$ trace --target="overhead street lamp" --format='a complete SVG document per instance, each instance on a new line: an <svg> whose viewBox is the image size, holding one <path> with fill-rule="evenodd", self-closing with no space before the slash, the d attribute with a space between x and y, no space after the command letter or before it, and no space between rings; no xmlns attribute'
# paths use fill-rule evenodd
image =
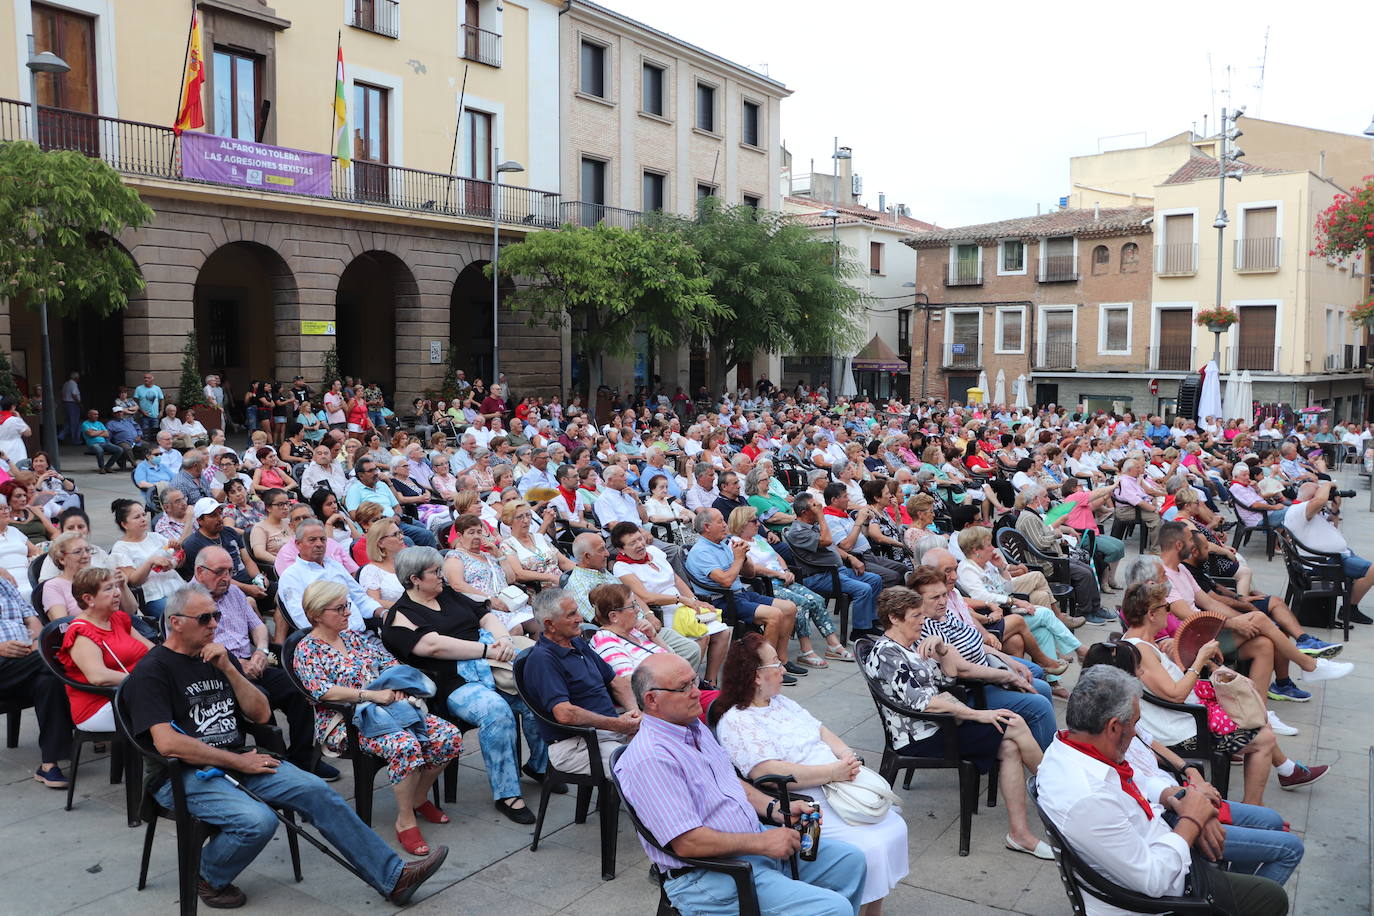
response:
<svg viewBox="0 0 1374 916"><path fill-rule="evenodd" d="M916 307L916 297L922 299L921 308L925 315L922 357L922 370L920 396L924 400L927 392L929 335L930 323L930 314L932 307L927 294L917 291L913 295L913 307ZM912 281L903 282L903 287L915 290L916 284Z"/></svg>
<svg viewBox="0 0 1374 916"><path fill-rule="evenodd" d="M500 178L503 173L514 173L526 171L522 164L509 159L496 165L492 193L493 241L492 263L493 281L492 293L493 327L493 357L491 385L497 384L500 377L499 364L499 224L500 214ZM499 147L494 152L493 160L499 160Z"/></svg>
<svg viewBox="0 0 1374 916"><path fill-rule="evenodd" d="M42 409L43 425L42 436L43 446L54 468L60 469L60 458L57 439L56 398L57 394L53 386L47 301L45 297L39 297L43 390ZM30 111L31 139L42 148L39 137L40 125L38 109L37 76L41 72L57 76L70 71L71 67L61 58L49 51L37 53L34 35L30 33L28 37L29 53L26 65L30 73ZM37 243L42 244L41 236Z"/></svg>

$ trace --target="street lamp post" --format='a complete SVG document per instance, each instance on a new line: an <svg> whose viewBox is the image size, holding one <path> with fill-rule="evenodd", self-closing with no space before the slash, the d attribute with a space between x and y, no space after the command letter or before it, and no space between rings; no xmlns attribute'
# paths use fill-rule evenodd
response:
<svg viewBox="0 0 1374 916"><path fill-rule="evenodd" d="M501 174L521 172L525 170L521 164L511 159L496 165L492 191L493 238L492 267L493 276L492 299L493 339L491 384L497 384L500 377L499 366L499 256L500 180ZM493 159L499 160L499 148L495 148Z"/></svg>
<svg viewBox="0 0 1374 916"><path fill-rule="evenodd" d="M45 297L39 297L42 362L42 373L44 392L42 401L43 419L42 442L54 468L60 469L60 458L57 440L56 395L53 385L47 301ZM35 37L31 33L28 37L29 55L26 65L30 73L30 120L32 141L41 147L39 136L40 127L37 91L37 74L49 73L55 76L68 72L71 68L63 59L48 51L36 53Z"/></svg>
<svg viewBox="0 0 1374 916"><path fill-rule="evenodd" d="M1229 112L1223 108L1221 114L1218 155L1219 203L1214 225L1218 234L1218 255L1216 271L1216 308L1220 309L1223 303L1222 296L1224 249L1224 231L1230 221L1225 208L1225 180L1230 177L1240 181L1244 171L1238 168L1234 171L1229 170L1232 165L1239 165L1239 159L1245 155L1233 142L1243 134L1235 125L1246 109L1242 106ZM1221 371L1219 350L1220 346L1220 331L1214 331L1214 349L1213 360L1217 366L1217 373Z"/></svg>
<svg viewBox="0 0 1374 916"><path fill-rule="evenodd" d="M921 298L921 309L925 314L922 356L922 370L920 398L925 399L927 392L929 335L931 306L927 294L918 291L913 293L913 307L917 306L916 297ZM903 284L904 288L915 289L916 284L910 280Z"/></svg>

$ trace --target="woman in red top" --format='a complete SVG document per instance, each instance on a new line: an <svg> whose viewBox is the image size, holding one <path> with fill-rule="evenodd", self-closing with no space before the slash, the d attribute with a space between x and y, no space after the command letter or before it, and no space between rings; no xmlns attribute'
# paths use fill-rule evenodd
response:
<svg viewBox="0 0 1374 916"><path fill-rule="evenodd" d="M57 656L67 676L74 681L99 687L116 687L152 647L150 642L133 630L130 616L119 609L123 588L123 576L112 570L90 567L78 573L72 586L73 595L81 610L68 627ZM73 723L87 731L115 731L113 715L108 696L67 686Z"/></svg>

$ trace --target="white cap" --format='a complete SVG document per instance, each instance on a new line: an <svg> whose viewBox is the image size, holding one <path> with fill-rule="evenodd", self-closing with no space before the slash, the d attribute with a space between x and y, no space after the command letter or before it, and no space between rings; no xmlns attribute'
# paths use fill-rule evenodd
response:
<svg viewBox="0 0 1374 916"><path fill-rule="evenodd" d="M212 497L202 497L195 502L193 510L193 520L197 520L204 515L210 514L225 507L228 504L219 502Z"/></svg>

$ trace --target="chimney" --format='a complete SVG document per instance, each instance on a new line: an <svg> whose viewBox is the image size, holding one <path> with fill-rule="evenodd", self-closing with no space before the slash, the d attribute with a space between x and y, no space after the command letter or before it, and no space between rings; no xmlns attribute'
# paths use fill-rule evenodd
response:
<svg viewBox="0 0 1374 916"><path fill-rule="evenodd" d="M882 213L886 214L886 199L885 192L879 192L878 197L878 210Z"/></svg>
<svg viewBox="0 0 1374 916"><path fill-rule="evenodd" d="M1094 211L1094 221L1100 221L1101 218L1100 213L1100 202L1095 202Z"/></svg>
<svg viewBox="0 0 1374 916"><path fill-rule="evenodd" d="M850 158L839 159L839 178L840 186L835 191L835 203L843 205L851 205L856 202L852 191L853 160L851 148L842 146L840 150L851 152Z"/></svg>

